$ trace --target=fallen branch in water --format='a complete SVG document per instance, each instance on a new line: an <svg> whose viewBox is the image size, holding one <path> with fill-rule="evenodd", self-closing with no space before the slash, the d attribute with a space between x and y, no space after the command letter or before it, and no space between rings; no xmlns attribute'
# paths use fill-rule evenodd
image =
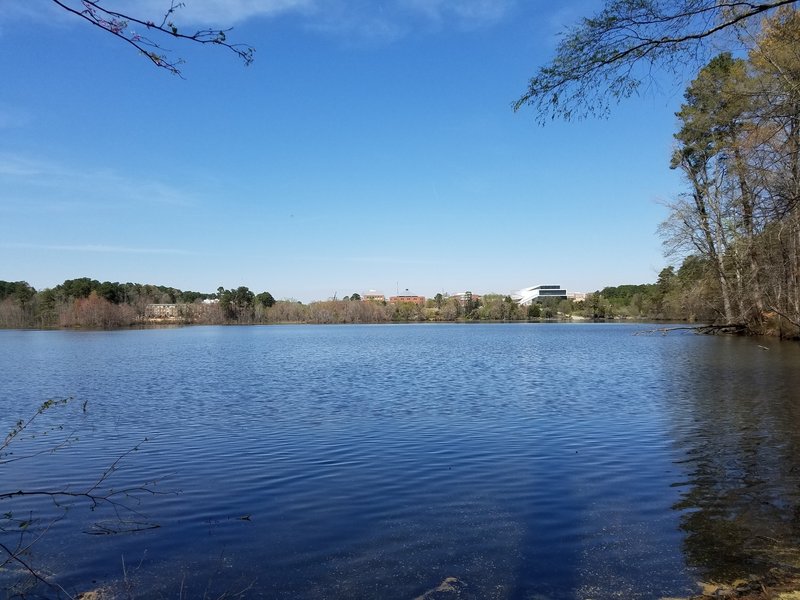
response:
<svg viewBox="0 0 800 600"><path fill-rule="evenodd" d="M734 324L714 325L684 326L667 327L641 331L635 333L634 335L646 335L659 333L666 336L669 332L683 330L692 331L698 334L707 335L749 335L753 332L747 325L739 323Z"/></svg>

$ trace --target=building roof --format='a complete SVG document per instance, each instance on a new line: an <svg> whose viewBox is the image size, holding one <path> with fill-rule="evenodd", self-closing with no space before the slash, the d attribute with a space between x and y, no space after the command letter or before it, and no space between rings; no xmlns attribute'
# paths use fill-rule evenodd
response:
<svg viewBox="0 0 800 600"><path fill-rule="evenodd" d="M511 294L512 300L524 305L529 304L536 300L546 298L567 298L567 291L558 285L538 285L521 289Z"/></svg>

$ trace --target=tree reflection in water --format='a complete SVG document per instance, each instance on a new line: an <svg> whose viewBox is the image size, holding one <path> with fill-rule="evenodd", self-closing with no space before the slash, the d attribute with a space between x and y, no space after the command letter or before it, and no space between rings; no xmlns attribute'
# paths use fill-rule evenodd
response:
<svg viewBox="0 0 800 600"><path fill-rule="evenodd" d="M674 485L686 488L674 509L682 512L681 527L685 534L684 548L688 565L697 568L704 579L723 581L752 574L763 575L772 568L793 569L800 565L797 549L800 532L800 350L796 344L772 341L768 351L751 339L725 339L711 345L698 364L673 363L676 370L671 379L677 387L672 412L676 446L684 457L679 463L687 479Z"/></svg>

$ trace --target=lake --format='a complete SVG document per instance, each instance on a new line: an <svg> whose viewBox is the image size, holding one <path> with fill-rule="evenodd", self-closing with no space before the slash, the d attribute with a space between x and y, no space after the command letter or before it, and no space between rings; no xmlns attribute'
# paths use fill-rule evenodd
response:
<svg viewBox="0 0 800 600"><path fill-rule="evenodd" d="M0 413L3 436L47 399L73 397L70 405L49 409L30 426L36 437L22 435L9 446L18 460L0 466L0 490L78 490L95 482L116 459L125 455L100 489L135 487L157 479L156 494L136 493L126 501L137 514L76 502L66 510L34 495L0 502L0 514L13 511L13 519L34 518L28 536L47 530L26 556L30 563L71 593L104 587L125 598L212 598L244 591L245 598L417 598L454 576L461 598L587 599L650 598L693 594L698 580L733 577L767 568L766 553L782 544L798 544L800 521L800 345L772 340L699 336L686 331L636 335L657 326L621 324L426 324L418 325L197 327L108 332L0 331ZM0 590L21 579L19 567L0 571ZM7 519L0 540L8 546L23 539ZM106 536L107 529L139 529L152 525L158 528ZM79 438L55 452L46 452L69 436ZM44 598L56 592L38 588Z"/></svg>

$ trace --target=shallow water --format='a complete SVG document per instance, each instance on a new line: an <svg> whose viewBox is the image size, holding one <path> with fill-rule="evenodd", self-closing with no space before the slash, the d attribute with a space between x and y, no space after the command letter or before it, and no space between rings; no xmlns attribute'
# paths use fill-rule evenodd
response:
<svg viewBox="0 0 800 600"><path fill-rule="evenodd" d="M692 593L696 580L757 571L765 540L796 541L799 530L800 352L796 344L690 335L633 335L648 326L608 324L441 325L217 327L112 332L0 331L0 414L5 431L48 398L73 396L72 406L49 410L34 428L64 423L67 429L13 442L17 455L48 447L72 430L81 439L60 451L0 466L0 489L31 489L92 482L119 456L139 444L107 482L118 488L160 478L157 495L142 495L135 521L161 527L127 535L87 535L96 521L118 526L113 512L76 505L33 547L32 562L71 592L102 585L143 598L213 597L247 588L247 598L415 598L451 576L463 582L462 598L649 598ZM27 498L12 501L15 512L35 509L40 528L62 513L50 503ZM0 575L3 588L15 577L8 570Z"/></svg>

